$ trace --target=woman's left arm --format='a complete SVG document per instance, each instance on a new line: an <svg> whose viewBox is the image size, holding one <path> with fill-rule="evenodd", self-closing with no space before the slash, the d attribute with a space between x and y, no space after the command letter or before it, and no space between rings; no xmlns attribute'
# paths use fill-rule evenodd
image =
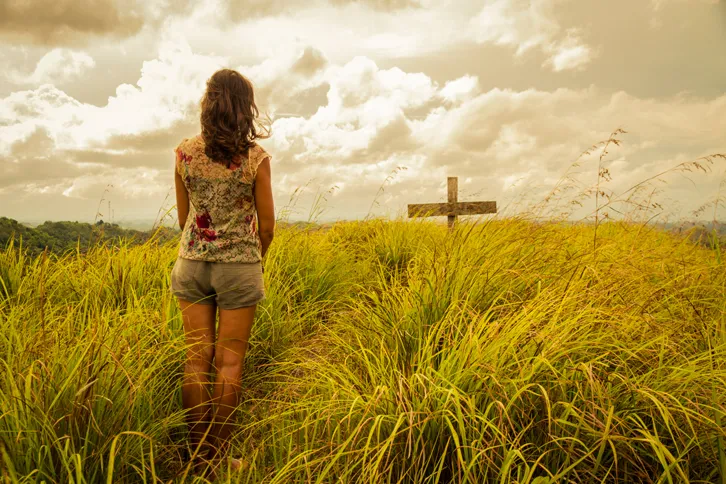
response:
<svg viewBox="0 0 726 484"><path fill-rule="evenodd" d="M175 183L178 220L181 230L184 230L185 223L189 212L189 202L188 193L181 176L175 168Z"/></svg>

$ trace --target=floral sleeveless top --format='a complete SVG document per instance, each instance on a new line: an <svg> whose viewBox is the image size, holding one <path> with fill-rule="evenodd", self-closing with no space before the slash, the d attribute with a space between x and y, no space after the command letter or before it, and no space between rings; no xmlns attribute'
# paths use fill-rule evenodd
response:
<svg viewBox="0 0 726 484"><path fill-rule="evenodd" d="M205 144L200 134L193 138L186 138L175 148L176 158L176 170L182 178L189 195L189 212L182 234L178 254L181 258L206 261L255 263L261 261L261 245L257 230L256 212L253 188L258 166L266 158L271 157L263 148L256 144L248 150L247 156L241 154L232 159L229 168L208 158L205 153Z"/></svg>

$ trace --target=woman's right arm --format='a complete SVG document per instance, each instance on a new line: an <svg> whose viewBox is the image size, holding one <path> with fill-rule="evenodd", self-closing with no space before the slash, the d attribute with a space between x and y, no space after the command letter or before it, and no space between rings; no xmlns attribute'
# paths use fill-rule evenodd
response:
<svg viewBox="0 0 726 484"><path fill-rule="evenodd" d="M264 257L274 237L275 223L275 217L271 183L271 177L270 158L266 157L259 165L255 179L254 192L258 223L258 230L261 243L261 256Z"/></svg>

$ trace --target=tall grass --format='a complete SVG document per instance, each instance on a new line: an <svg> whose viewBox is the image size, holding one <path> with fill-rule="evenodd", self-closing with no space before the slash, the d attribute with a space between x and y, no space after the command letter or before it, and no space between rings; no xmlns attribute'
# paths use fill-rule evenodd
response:
<svg viewBox="0 0 726 484"><path fill-rule="evenodd" d="M595 226L533 223L514 219L459 224L453 233L431 222L371 221L334 224L329 230L286 228L279 233L264 266L268 297L260 306L247 359L234 451L249 461L247 471L221 474L220 482L411 482L719 482L726 473L726 316L726 273L717 252L642 225L600 220L596 248L592 248ZM184 472L185 431L179 384L185 350L178 306L169 294L169 274L177 246L151 241L141 246L97 246L87 253L47 254L31 260L13 245L0 252L0 452L3 478L9 482L179 482Z"/></svg>
<svg viewBox="0 0 726 484"><path fill-rule="evenodd" d="M678 165L617 194L608 189L607 149L620 144L620 131L582 153L543 200L522 211L528 215L459 223L452 231L429 221L380 220L370 215L390 176L379 189L365 221L336 223L322 230L311 223L279 229L265 262L266 298L259 306L247 357L233 452L248 463L245 472L221 472L218 482L253 483L375 483L726 482L726 275L719 243L701 245L687 237L677 237L648 225L662 211L652 182L669 173L706 172L725 155L712 155ZM179 309L168 288L177 242L153 238L141 245L99 243L87 250L31 257L12 243L0 252L0 477L11 483L188 482L186 431L180 391L185 345ZM575 170L594 152L597 164L596 183L582 184ZM586 224L567 224L567 219L589 199L595 202ZM309 222L322 214L332 189L316 195ZM295 209L297 190L281 213L283 221ZM718 209L723 197L696 210ZM610 214L626 213L618 222Z"/></svg>

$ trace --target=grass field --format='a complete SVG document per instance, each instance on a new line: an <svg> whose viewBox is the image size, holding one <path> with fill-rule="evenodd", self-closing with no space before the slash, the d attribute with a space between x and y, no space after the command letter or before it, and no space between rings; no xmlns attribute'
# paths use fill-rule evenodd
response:
<svg viewBox="0 0 726 484"><path fill-rule="evenodd" d="M372 220L337 224L325 231L286 228L278 232L265 264L267 298L259 308L248 353L234 450L249 461L248 471L221 475L220 482L320 483L579 482L723 482L726 470L726 274L720 253L643 225L609 222L600 224L595 245L592 225L560 225L501 219L478 224L462 223L452 235L434 223ZM169 291L169 275L177 245L151 243L139 246L95 247L86 254L49 255L30 259L13 247L0 252L0 440L2 478L8 482L182 482L185 429L180 390L184 343L179 310Z"/></svg>

